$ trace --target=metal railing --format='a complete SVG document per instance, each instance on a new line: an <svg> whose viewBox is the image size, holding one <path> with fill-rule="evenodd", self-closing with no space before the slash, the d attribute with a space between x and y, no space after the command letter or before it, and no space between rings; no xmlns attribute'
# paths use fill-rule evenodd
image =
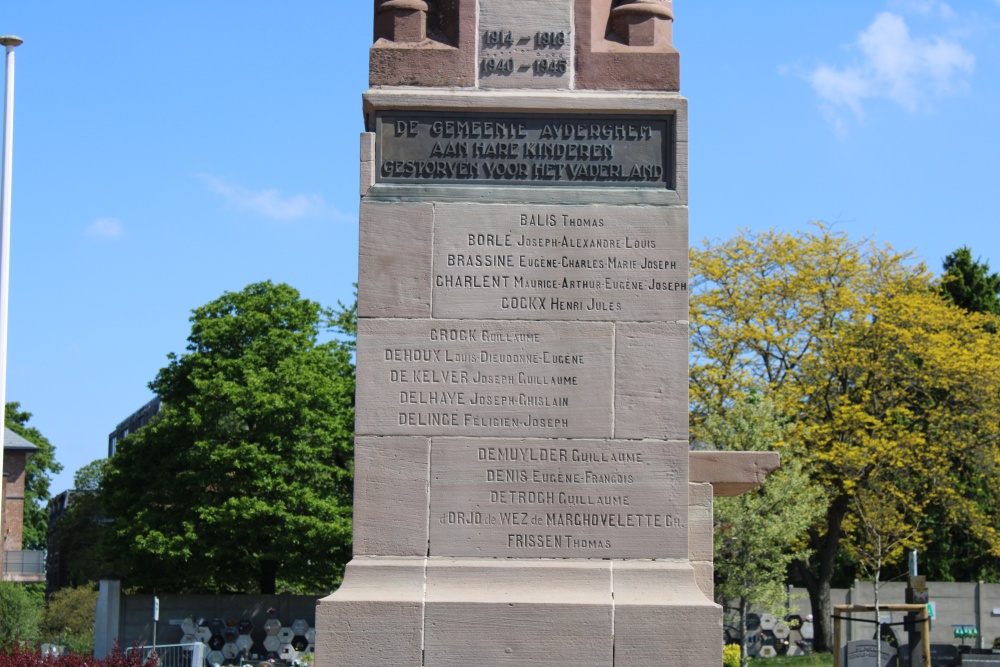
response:
<svg viewBox="0 0 1000 667"><path fill-rule="evenodd" d="M3 575L45 575L45 551L5 551L3 554Z"/></svg>
<svg viewBox="0 0 1000 667"><path fill-rule="evenodd" d="M166 645L156 645L155 650L158 660L158 667L205 667L205 645L197 642L184 644ZM141 650L144 662L154 651L154 647L150 646L128 648L126 654Z"/></svg>

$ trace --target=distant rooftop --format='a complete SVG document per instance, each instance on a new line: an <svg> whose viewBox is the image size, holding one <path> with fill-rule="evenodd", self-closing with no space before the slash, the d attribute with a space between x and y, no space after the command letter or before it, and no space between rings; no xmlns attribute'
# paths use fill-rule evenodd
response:
<svg viewBox="0 0 1000 667"><path fill-rule="evenodd" d="M5 427L4 430L4 436L3 449L6 451L14 451L37 452L39 448L27 440L10 429Z"/></svg>

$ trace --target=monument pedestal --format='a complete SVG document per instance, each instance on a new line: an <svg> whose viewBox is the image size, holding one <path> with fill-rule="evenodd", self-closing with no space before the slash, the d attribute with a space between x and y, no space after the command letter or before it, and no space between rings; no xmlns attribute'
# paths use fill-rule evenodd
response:
<svg viewBox="0 0 1000 667"><path fill-rule="evenodd" d="M673 11L668 0L471 0L431 3L376 0L379 15L362 139L353 559L340 590L320 602L317 613L317 666L584 665L721 665L722 615L712 596L712 487L744 490L761 481L774 462L700 457L693 475L688 448L688 290L687 101L677 93L678 57L670 42Z"/></svg>
<svg viewBox="0 0 1000 667"><path fill-rule="evenodd" d="M320 604L316 631L335 656L330 664L357 665L429 665L463 667L474 665L614 666L663 664L678 665L706 665L721 661L721 613L696 585L693 568L687 562L551 560L424 559L356 558L350 565L343 587Z"/></svg>

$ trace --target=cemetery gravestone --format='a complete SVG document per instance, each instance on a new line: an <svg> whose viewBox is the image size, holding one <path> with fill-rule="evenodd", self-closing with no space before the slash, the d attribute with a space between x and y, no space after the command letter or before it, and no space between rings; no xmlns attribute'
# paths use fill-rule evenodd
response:
<svg viewBox="0 0 1000 667"><path fill-rule="evenodd" d="M363 96L366 132L362 135L354 551L342 588L318 604L316 661L321 665L709 665L721 663L721 609L711 601L711 486L711 480L734 494L758 484L777 460L754 454L719 468L720 456L701 458L702 479L691 480L688 446L687 343L688 274L687 103L678 93L679 57L671 42L673 13L670 0L441 0L376 0L369 91Z"/></svg>
<svg viewBox="0 0 1000 667"><path fill-rule="evenodd" d="M895 667L898 663L897 650L887 643L873 640L857 640L849 642L841 648L841 664L845 667ZM881 664L878 659L879 643L881 644Z"/></svg>

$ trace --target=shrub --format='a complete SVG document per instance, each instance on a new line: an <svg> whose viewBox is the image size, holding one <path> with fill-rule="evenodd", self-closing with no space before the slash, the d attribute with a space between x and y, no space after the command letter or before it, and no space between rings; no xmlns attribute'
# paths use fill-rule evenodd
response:
<svg viewBox="0 0 1000 667"><path fill-rule="evenodd" d="M741 663L741 650L739 644L728 644L724 646L723 655L723 667L740 667Z"/></svg>
<svg viewBox="0 0 1000 667"><path fill-rule="evenodd" d="M112 653L100 660L95 660L90 656L71 653L59 656L47 655L42 655L38 649L30 649L17 642L0 650L0 667L157 667L157 659L154 655L144 660L140 651L133 651L125 654L121 649L120 645L116 642ZM132 648L139 648L136 644Z"/></svg>
<svg viewBox="0 0 1000 667"><path fill-rule="evenodd" d="M24 585L14 582L0 582L0 647L20 642L35 641L38 636L38 624L42 611L41 607L33 596L29 594Z"/></svg>
<svg viewBox="0 0 1000 667"><path fill-rule="evenodd" d="M95 617L98 594L97 590L87 587L63 588L53 594L49 599L40 626L42 641L64 646L72 653L88 655L93 652Z"/></svg>

